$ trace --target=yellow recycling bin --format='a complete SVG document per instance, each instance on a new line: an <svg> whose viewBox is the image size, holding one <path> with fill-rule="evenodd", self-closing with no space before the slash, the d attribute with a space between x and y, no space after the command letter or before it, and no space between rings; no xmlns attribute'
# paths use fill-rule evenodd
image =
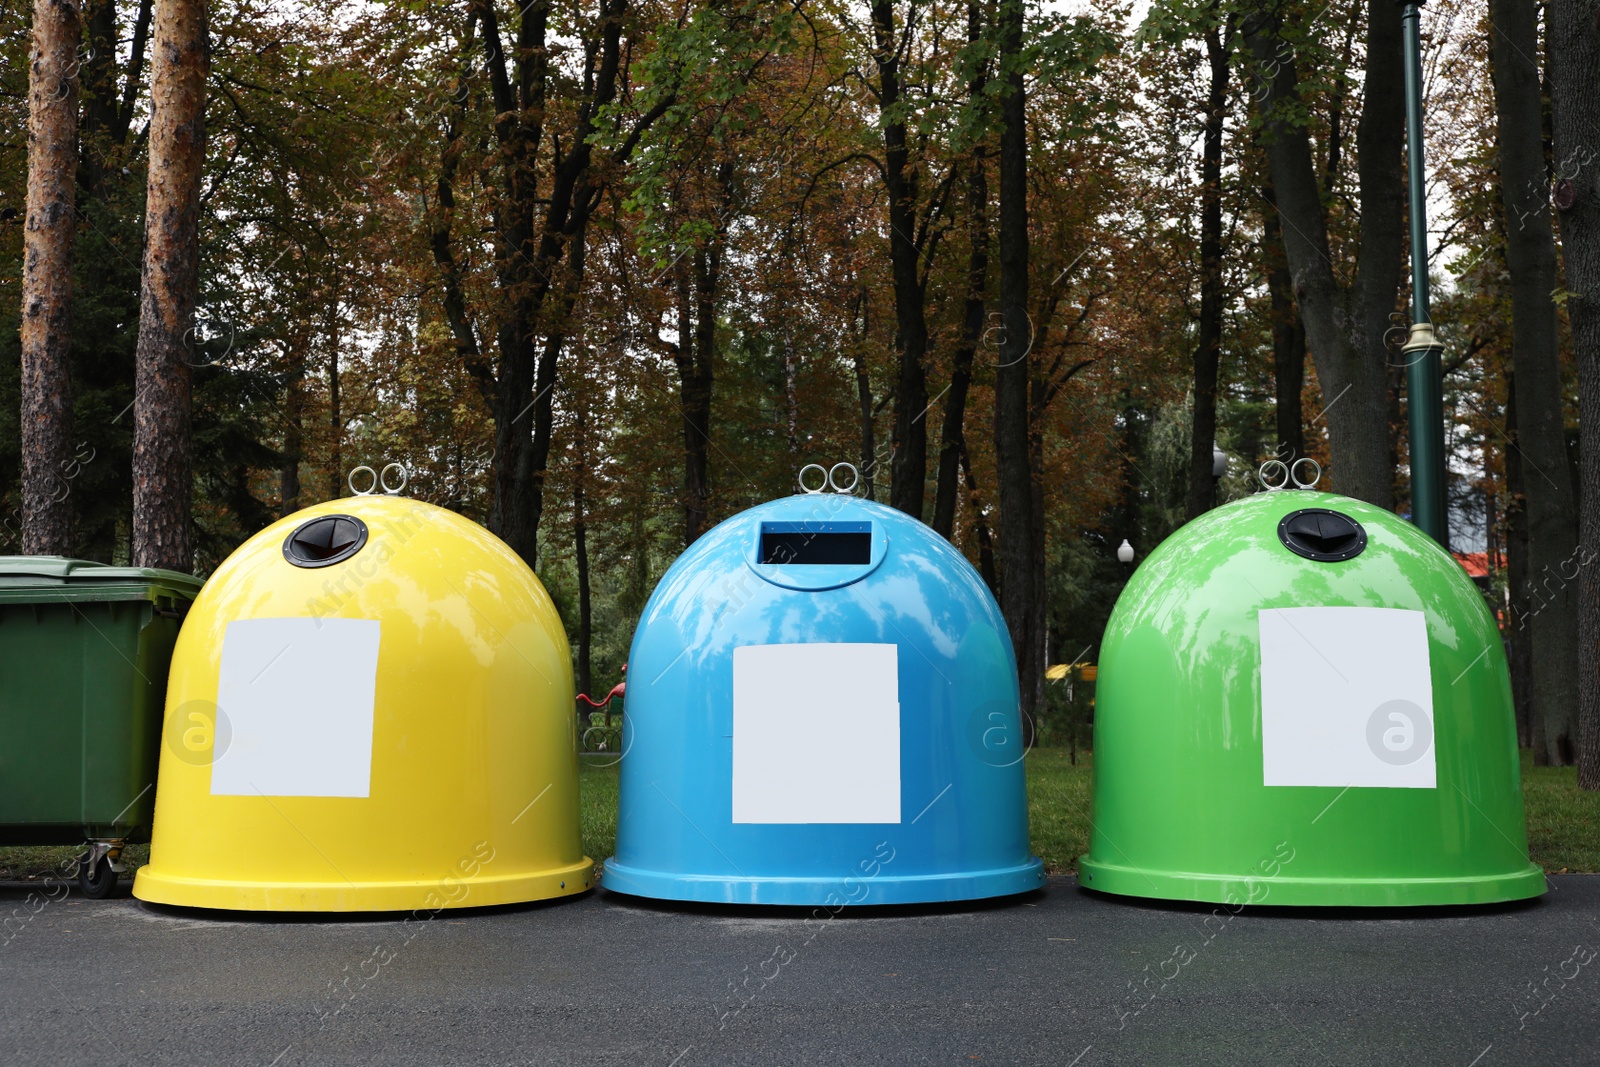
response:
<svg viewBox="0 0 1600 1067"><path fill-rule="evenodd" d="M505 904L582 893L593 883L593 864L580 845L572 671L563 626L543 586L513 550L476 524L444 509L398 496L366 496L329 501L276 522L241 546L205 585L183 625L172 660L149 865L138 871L133 895L148 902L209 908L296 911L414 910Z"/></svg>

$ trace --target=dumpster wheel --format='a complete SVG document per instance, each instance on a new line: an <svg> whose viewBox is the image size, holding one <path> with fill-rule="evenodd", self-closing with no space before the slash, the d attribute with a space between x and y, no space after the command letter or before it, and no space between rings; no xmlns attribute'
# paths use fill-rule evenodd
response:
<svg viewBox="0 0 1600 1067"><path fill-rule="evenodd" d="M121 849L116 846L108 846L103 843L96 843L83 855L79 857L77 868L77 883L84 895L91 899L104 899L112 895L117 886L120 866L117 862Z"/></svg>

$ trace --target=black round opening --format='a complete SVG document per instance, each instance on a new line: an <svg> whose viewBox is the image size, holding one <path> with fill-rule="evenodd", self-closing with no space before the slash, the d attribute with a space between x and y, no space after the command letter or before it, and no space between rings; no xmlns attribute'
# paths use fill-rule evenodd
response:
<svg viewBox="0 0 1600 1067"><path fill-rule="evenodd" d="M1304 558L1324 562L1348 560L1361 553L1367 545L1367 537L1361 525L1347 515L1325 508L1310 508L1293 512L1282 519L1278 527L1278 536L1286 547Z"/></svg>
<svg viewBox="0 0 1600 1067"><path fill-rule="evenodd" d="M367 527L360 519L346 515L325 515L308 521L297 528L283 541L283 552L286 559L296 566L311 568L323 567L342 562L357 553L365 545L368 535Z"/></svg>

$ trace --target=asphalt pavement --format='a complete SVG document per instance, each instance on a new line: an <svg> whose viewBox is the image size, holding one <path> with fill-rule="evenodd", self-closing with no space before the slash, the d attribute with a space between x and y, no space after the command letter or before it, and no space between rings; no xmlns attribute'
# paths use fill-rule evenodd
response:
<svg viewBox="0 0 1600 1067"><path fill-rule="evenodd" d="M0 1064L427 1064L639 1064L680 1067L716 1064L998 1064L1443 1065L1600 1064L1600 876L1556 876L1546 897L1531 904L1463 910L1313 912L1153 905L1095 895L1058 876L1043 891L987 906L841 913L653 906L601 891L555 904L439 913L434 919L262 917L150 907L133 900L54 899L33 886L0 887Z"/></svg>

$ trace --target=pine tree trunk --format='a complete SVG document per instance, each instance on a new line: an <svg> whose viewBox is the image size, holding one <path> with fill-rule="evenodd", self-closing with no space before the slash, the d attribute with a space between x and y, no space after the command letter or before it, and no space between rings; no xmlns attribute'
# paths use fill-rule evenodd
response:
<svg viewBox="0 0 1600 1067"><path fill-rule="evenodd" d="M1499 167L1510 284L1517 445L1524 465L1529 567L1541 604L1530 617L1527 635L1532 657L1532 700L1541 731L1533 739L1536 762L1549 765L1570 764L1574 754L1572 730L1578 697L1576 587L1560 570L1575 563L1577 523L1567 461L1556 312L1551 296L1556 287L1556 261L1544 159L1540 71L1532 58L1538 55L1539 32L1536 0L1490 0L1493 78L1498 120Z"/></svg>
<svg viewBox="0 0 1600 1067"><path fill-rule="evenodd" d="M1548 9L1557 180L1554 197L1559 214L1569 312L1580 380L1579 419L1582 435L1580 542L1588 552L1582 561L1571 561L1578 578L1579 616L1577 754L1579 786L1600 790L1600 569L1593 566L1595 546L1600 544L1600 368L1600 91L1600 22L1593 0L1551 0Z"/></svg>
<svg viewBox="0 0 1600 1067"><path fill-rule="evenodd" d="M133 480L133 554L135 565L188 571L193 568L191 531L190 378L187 347L198 295L199 196L204 156L204 105L209 56L204 0L160 0L155 10L146 217L137 359Z"/></svg>
<svg viewBox="0 0 1600 1067"><path fill-rule="evenodd" d="M999 310L1003 324L995 380L995 445L1000 494L1000 568L1001 602L1017 660L1022 712L1032 719L1043 674L1035 605L1042 591L1043 575L1035 571L1034 491L1030 453L1029 354L1033 335L1027 311L1029 250L1026 169L1026 114L1023 77L1019 59L1023 45L1023 0L1002 0L998 10L1002 69L1009 67L1001 100L1001 131L999 191Z"/></svg>
<svg viewBox="0 0 1600 1067"><path fill-rule="evenodd" d="M77 154L77 54L81 35L80 12L75 0L35 0L29 84L28 168L21 321L21 365L22 551L27 554L71 554L74 537L73 507L65 474L71 464L72 400L70 365Z"/></svg>

